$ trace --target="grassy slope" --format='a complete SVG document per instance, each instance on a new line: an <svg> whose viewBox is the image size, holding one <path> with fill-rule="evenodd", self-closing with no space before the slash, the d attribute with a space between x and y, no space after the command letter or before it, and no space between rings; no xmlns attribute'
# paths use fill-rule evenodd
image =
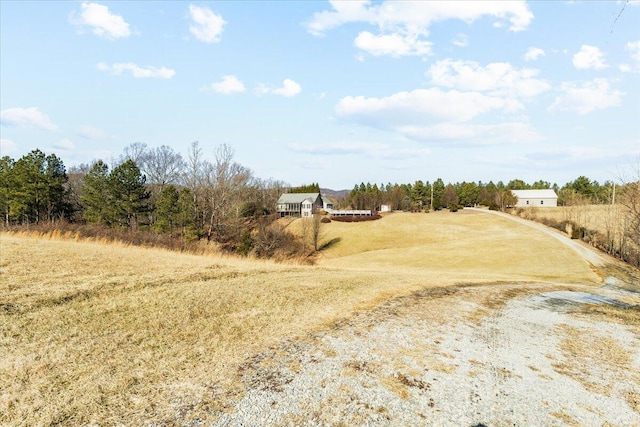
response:
<svg viewBox="0 0 640 427"><path fill-rule="evenodd" d="M419 288L452 284L460 281L531 280L556 280L566 282L597 282L588 265L553 239L490 215L462 213L394 214L374 223L331 223L326 227L324 241L340 236L342 240L325 251L320 265L314 267L285 265L229 258L193 256L152 249L0 235L0 425L40 425L93 423L137 425L150 420L172 422L176 414L205 418L225 406L226 395L242 391L239 367L253 355L281 341L320 329L356 310L368 309L384 300Z"/></svg>
<svg viewBox="0 0 640 427"><path fill-rule="evenodd" d="M493 280L500 278L507 280L548 280L581 283L597 280L584 261L577 260L574 252L554 239L543 238L537 231L508 220L472 211L461 211L457 213L441 212L421 214L395 213L372 223L344 223L334 222L328 225L325 239L329 240L339 236L341 240L324 253L324 265L347 268L357 267L387 271L414 270L425 272L437 272L447 277L471 278Z"/></svg>

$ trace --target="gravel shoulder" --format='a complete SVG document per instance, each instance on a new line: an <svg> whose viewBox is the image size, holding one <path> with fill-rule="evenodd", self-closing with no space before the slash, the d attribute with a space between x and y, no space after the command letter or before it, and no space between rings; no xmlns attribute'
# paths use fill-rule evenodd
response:
<svg viewBox="0 0 640 427"><path fill-rule="evenodd" d="M215 425L307 425L366 425L375 426L422 425L481 426L545 425L618 426L640 425L640 330L625 325L597 320L574 312L584 295L593 295L593 288L514 284L510 285L460 286L431 289L391 301L370 312L358 315L329 331L282 345L256 357L245 366L241 374L248 391ZM606 290L609 298L615 298L615 290Z"/></svg>

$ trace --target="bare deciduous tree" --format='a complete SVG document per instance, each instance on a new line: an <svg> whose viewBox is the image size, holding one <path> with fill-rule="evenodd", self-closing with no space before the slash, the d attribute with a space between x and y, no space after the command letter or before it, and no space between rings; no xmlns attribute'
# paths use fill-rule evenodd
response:
<svg viewBox="0 0 640 427"><path fill-rule="evenodd" d="M623 184L619 194L619 200L625 214L624 231L623 237L625 245L621 245L621 256L628 262L636 266L640 266L640 159L637 164L633 166L631 174L621 178Z"/></svg>
<svg viewBox="0 0 640 427"><path fill-rule="evenodd" d="M500 211L504 212L508 207L513 207L517 204L518 200L517 196L509 189L502 190L497 190L494 196L495 202L498 207L499 207Z"/></svg>
<svg viewBox="0 0 640 427"><path fill-rule="evenodd" d="M234 152L227 144L218 147L215 154L215 160L213 164L209 164L205 172L205 188L209 220L207 236L210 240L215 230L219 234L228 234L231 224L226 222L235 214L235 219L239 217L242 192L247 186L251 179L251 173L249 169L241 165L233 160Z"/></svg>
<svg viewBox="0 0 640 427"><path fill-rule="evenodd" d="M139 168L143 160L143 159L147 152L148 148L146 144L141 142L133 142L123 150L123 153L119 160L119 164L123 163L127 160L133 160ZM118 165L113 165L111 166L115 167Z"/></svg>
<svg viewBox="0 0 640 427"><path fill-rule="evenodd" d="M141 156L141 162L140 167L147 177L148 184L155 184L159 186L160 190L167 184L177 184L186 166L182 156L170 147L163 144L162 146L149 150Z"/></svg>
<svg viewBox="0 0 640 427"><path fill-rule="evenodd" d="M206 162L203 158L203 154L198 141L193 141L189 150L185 169L182 178L182 185L190 190L193 203L192 204L194 217L198 228L203 227L203 220L204 216L202 206L201 188L203 181L203 169Z"/></svg>
<svg viewBox="0 0 640 427"><path fill-rule="evenodd" d="M310 233L310 229L312 228L310 222L312 221L308 218L301 218L301 223L300 230L302 246L302 250L306 255L307 249L307 244L309 239Z"/></svg>
<svg viewBox="0 0 640 427"><path fill-rule="evenodd" d="M317 213L313 215L311 227L311 236L314 249L317 252L319 248L322 235L322 215Z"/></svg>

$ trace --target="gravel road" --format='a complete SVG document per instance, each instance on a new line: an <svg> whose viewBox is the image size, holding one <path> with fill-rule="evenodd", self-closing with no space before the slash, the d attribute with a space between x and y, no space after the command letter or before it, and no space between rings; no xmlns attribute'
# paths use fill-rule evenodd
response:
<svg viewBox="0 0 640 427"><path fill-rule="evenodd" d="M376 310L356 317L330 331L300 340L288 342L253 359L243 370L243 379L249 392L217 421L218 426L343 425L391 426L405 425L480 426L578 425L583 426L640 426L640 335L621 324L597 321L574 313L570 310L592 293L593 288L559 289L542 285L514 285L473 286L433 289L388 302ZM600 289L612 300L617 291Z"/></svg>

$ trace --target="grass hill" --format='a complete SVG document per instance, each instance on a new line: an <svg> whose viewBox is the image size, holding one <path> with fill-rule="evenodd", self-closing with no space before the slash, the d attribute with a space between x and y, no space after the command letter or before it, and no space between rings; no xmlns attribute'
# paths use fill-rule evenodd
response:
<svg viewBox="0 0 640 427"><path fill-rule="evenodd" d="M464 283L508 281L518 283L553 280L569 283L596 283L599 279L586 262L551 237L495 216L463 211L458 213L392 214L372 223L327 223L321 240L334 243L324 249L316 266L293 265L218 256L198 256L131 246L18 235L0 234L0 425L113 425L172 424L177 416L188 418L195 413L202 420L226 407L228 397L242 394L242 366L255 355L280 342L325 328L354 312L369 309L386 300L421 289Z"/></svg>

